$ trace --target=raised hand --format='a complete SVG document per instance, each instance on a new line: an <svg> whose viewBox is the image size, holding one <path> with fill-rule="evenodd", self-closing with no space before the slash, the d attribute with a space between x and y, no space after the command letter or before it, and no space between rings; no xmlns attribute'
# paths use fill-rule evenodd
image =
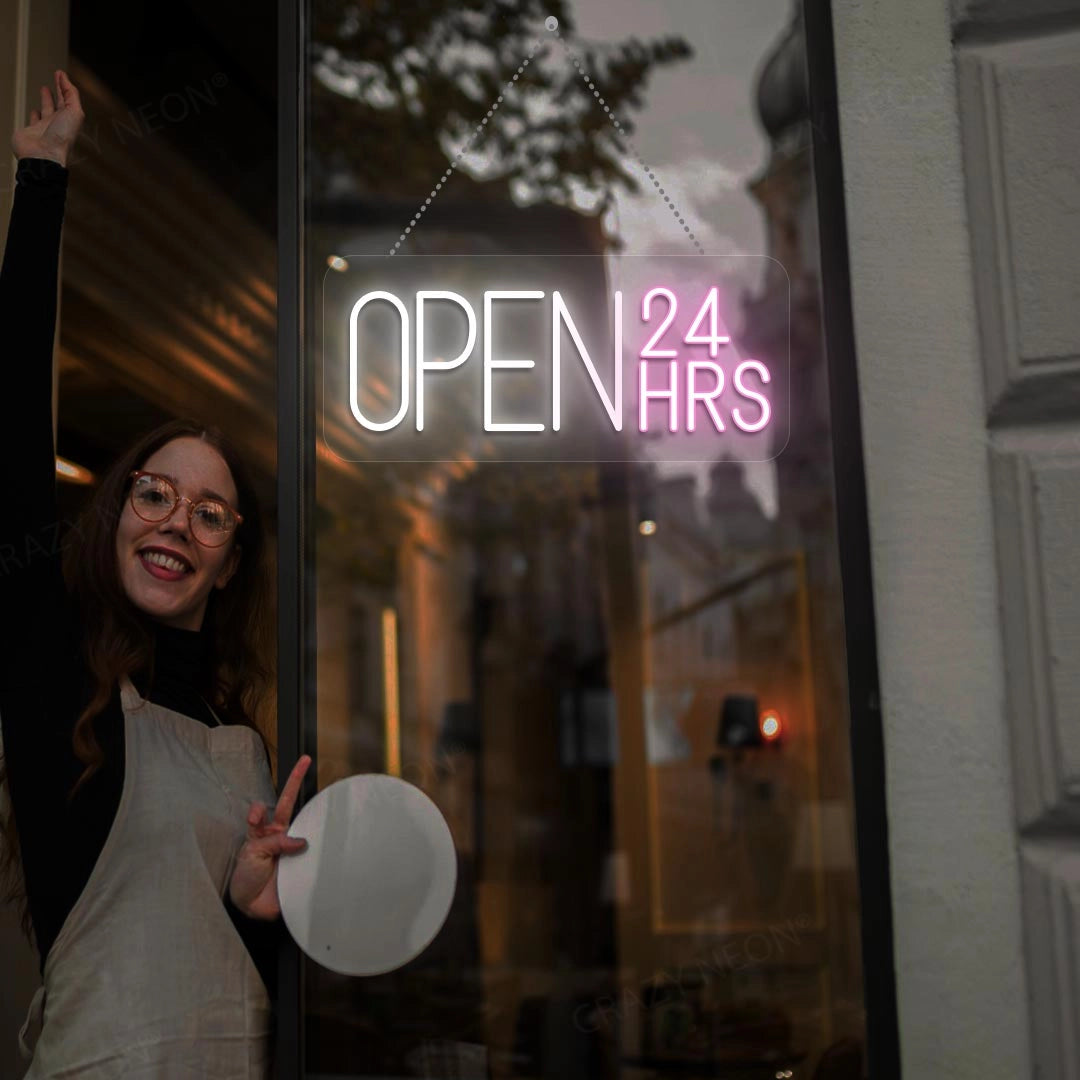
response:
<svg viewBox="0 0 1080 1080"><path fill-rule="evenodd" d="M248 836L238 855L229 884L229 895L234 905L244 914L252 918L272 920L281 915L277 889L277 866L280 855L298 853L306 848L307 840L288 837L287 832L303 778L312 760L310 756L304 754L294 767L280 795L272 819L266 821L267 807L261 802L252 802L248 815Z"/></svg>
<svg viewBox="0 0 1080 1080"><path fill-rule="evenodd" d="M40 87L40 109L31 109L29 125L14 132L11 144L17 158L47 158L66 167L69 154L84 119L79 93L63 71L57 70L55 74L55 99L47 86Z"/></svg>

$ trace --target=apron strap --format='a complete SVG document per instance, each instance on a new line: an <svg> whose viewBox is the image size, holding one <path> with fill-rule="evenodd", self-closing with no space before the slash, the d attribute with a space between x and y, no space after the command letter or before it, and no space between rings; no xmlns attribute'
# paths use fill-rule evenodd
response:
<svg viewBox="0 0 1080 1080"><path fill-rule="evenodd" d="M44 1019L45 986L41 985L36 990L31 1001L26 1018L18 1034L18 1043L20 1054L25 1062L31 1062L34 1050L42 1030Z"/></svg>
<svg viewBox="0 0 1080 1080"><path fill-rule="evenodd" d="M124 711L130 711L136 709L144 703L144 699L139 695L134 686L127 675L122 675L119 680L121 692L121 697L122 707Z"/></svg>

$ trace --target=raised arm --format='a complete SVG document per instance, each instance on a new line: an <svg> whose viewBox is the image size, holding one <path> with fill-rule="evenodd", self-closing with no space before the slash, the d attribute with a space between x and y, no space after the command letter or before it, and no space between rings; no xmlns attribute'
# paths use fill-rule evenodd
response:
<svg viewBox="0 0 1080 1080"><path fill-rule="evenodd" d="M67 182L67 159L83 119L78 92L62 71L55 75L55 93L42 86L40 108L32 111L29 125L16 131L11 142L18 161L14 197L0 277L0 334L3 389L0 395L0 475L3 479L0 507L0 671L4 684L17 677L29 646L28 624L59 577L52 416L52 356L55 331L59 251Z"/></svg>

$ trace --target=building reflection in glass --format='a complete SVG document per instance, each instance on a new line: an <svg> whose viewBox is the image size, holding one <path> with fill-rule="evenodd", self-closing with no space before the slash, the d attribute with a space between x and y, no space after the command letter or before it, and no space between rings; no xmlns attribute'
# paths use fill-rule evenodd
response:
<svg viewBox="0 0 1080 1080"><path fill-rule="evenodd" d="M777 269L765 273L743 300L738 338L744 353L766 360L791 340L792 438L775 462L776 508L767 515L741 467L724 461L692 473L633 463L508 465L493 458L491 445L462 427L436 463L347 461L318 444L318 784L360 771L393 771L423 788L446 814L459 851L459 888L449 920L435 943L405 969L374 979L345 979L310 963L305 968L309 1075L461 1077L859 1077L863 1019L843 648L824 355L821 339L802 36L798 11L761 68L756 109L771 142L770 160L749 186L765 218L768 250L791 278L790 317ZM374 183L337 151L334 136L379 112L322 89L312 115L313 190L309 218L310 312L320 311L320 277L350 256L387 250L425 192L431 153L404 150L393 190ZM601 212L514 197L514 188L460 174L432 206L413 249L429 253L603 255L611 242ZM312 319L311 363L339 344ZM327 400L325 420L337 440L359 439ZM393 389L369 385L373 403L395 401Z"/></svg>

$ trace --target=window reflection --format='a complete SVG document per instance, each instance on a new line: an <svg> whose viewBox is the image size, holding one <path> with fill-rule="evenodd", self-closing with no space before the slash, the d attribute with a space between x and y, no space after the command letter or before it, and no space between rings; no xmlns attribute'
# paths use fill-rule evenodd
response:
<svg viewBox="0 0 1080 1080"><path fill-rule="evenodd" d="M771 463L681 463L658 447L653 462L507 463L463 426L438 462L378 462L336 452L355 435L324 401L328 438L317 442L318 785L361 771L390 771L420 786L445 813L459 852L459 887L449 919L434 943L406 968L378 978L346 979L309 962L305 969L307 1074L317 1077L861 1077L863 1013L842 632L824 354L821 333L800 14L780 2L752 16L691 4L663 13L655 6L585 0L557 12L567 41L608 81L618 79L635 34L651 69L634 138L693 216L702 244L774 257L745 281L733 322L742 351L767 361L790 348L790 439ZM470 131L546 15L519 4L500 20L482 4L464 29L448 6L396 14L314 0L310 132L309 311L320 312L322 275L353 256L386 252ZM556 141L550 154L519 159L510 143L472 149L409 243L426 254L677 252L684 241L651 190L618 186L619 143L588 129L554 59L522 93L542 96ZM451 39L454 25L472 44L443 64L422 49ZM308 363L333 346L314 316ZM724 101L697 101L704 86L723 88ZM708 130L735 140L710 146ZM625 86L619 108L634 115Z"/></svg>

